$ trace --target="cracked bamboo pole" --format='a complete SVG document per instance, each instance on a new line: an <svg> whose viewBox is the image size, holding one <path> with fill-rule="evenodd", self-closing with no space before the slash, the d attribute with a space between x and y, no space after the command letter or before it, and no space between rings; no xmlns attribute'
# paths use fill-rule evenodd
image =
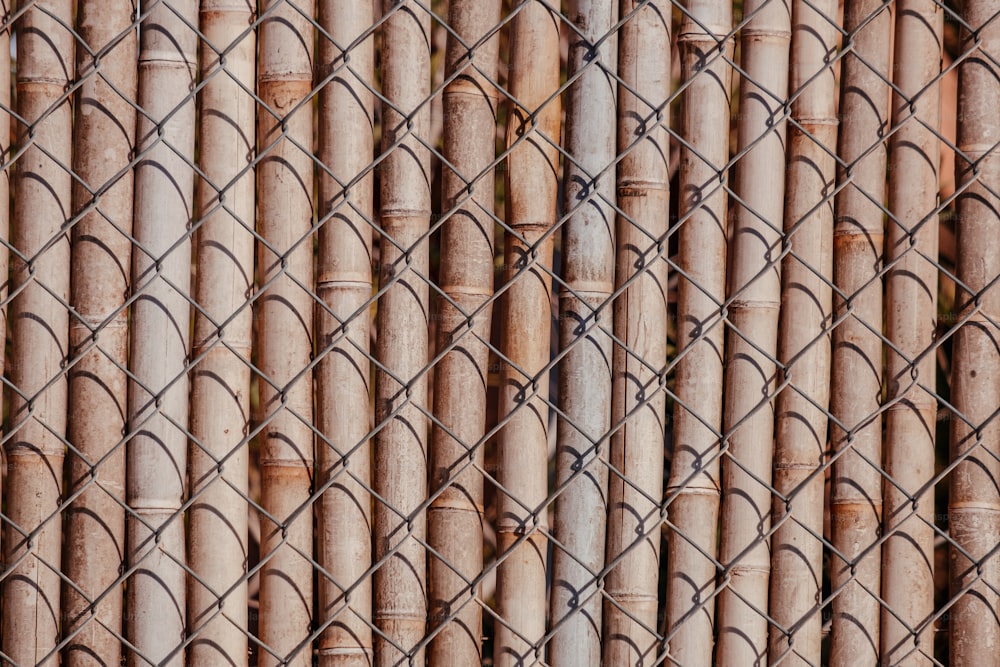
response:
<svg viewBox="0 0 1000 667"><path fill-rule="evenodd" d="M416 648L425 637L427 612L426 585L426 513L419 509L427 497L427 417L428 305L429 240L425 237L431 217L430 154L420 141L427 139L429 128L430 60L430 14L413 0L383 0L384 11L388 14L382 38L383 150L387 154L381 165L381 288L386 290L379 302L377 318L376 426L382 427L376 436L374 454L374 489L381 499L374 509L375 561L384 561L374 576L375 621L381 633L375 640L375 664L386 667L407 659L413 664L422 664L425 652Z"/></svg>
<svg viewBox="0 0 1000 667"><path fill-rule="evenodd" d="M484 486L481 471L484 461L488 360L492 315L494 238L494 168L496 132L498 34L485 38L500 20L500 0L451 0L447 22L451 28L445 60L446 77L453 78L443 92L443 143L442 210L451 214L442 226L439 283L444 294L438 299L437 351L444 354L435 369L434 414L436 421L432 431L430 471L432 493L445 486L428 509L428 543L442 558L429 556L431 630L444 626L431 643L429 658L433 664L481 664L482 609L478 586L468 585L483 571L483 532ZM471 459L478 465L455 473Z"/></svg>
<svg viewBox="0 0 1000 667"><path fill-rule="evenodd" d="M194 575L188 579L188 626L193 639L188 658L190 665L246 665L248 660L247 620L248 496L250 405L252 310L245 302L253 283L255 193L254 172L247 167L254 154L256 102L250 93L255 85L255 33L249 29L256 6L247 0L202 0L201 5L201 79L207 83L200 93L199 163L203 176L199 181L197 219L202 220L196 236L197 262L195 301L198 305L195 321L192 357L201 359L191 373L191 429L189 485L192 495L199 494L189 511L189 563Z"/></svg>
<svg viewBox="0 0 1000 667"><path fill-rule="evenodd" d="M42 1L27 9L17 23L16 113L27 123L16 127L17 143L23 151L18 160L14 189L13 246L16 250L12 282L20 292L11 304L12 348L9 371L12 388L7 456L4 562L7 569L3 591L2 635L4 656L15 664L58 665L58 656L54 654L60 630L60 570L63 533L61 507L67 411L67 383L64 369L67 358L70 242L64 228L71 218L71 178L66 166L71 163L71 106L66 91L74 72L73 7L69 0Z"/></svg>
<svg viewBox="0 0 1000 667"><path fill-rule="evenodd" d="M670 655L681 664L710 665L713 656L716 565L720 495L720 435L722 428L724 331L720 310L725 299L727 228L726 166L729 160L730 98L734 39L727 39L732 27L732 3L713 0L689 0L678 35L684 91L681 104L680 131L683 141L679 166L679 215L683 221L678 230L678 343L680 358L675 382L674 451L666 495L674 497L668 509L671 529L667 534L667 594L665 618Z"/></svg>
<svg viewBox="0 0 1000 667"><path fill-rule="evenodd" d="M70 324L70 355L83 357L69 372L69 439L78 454L70 457L67 486L71 493L86 487L66 512L66 577L73 585L63 584L64 634L78 632L63 651L65 664L75 666L94 662L119 666L121 659L122 587L114 586L125 554L125 500L126 448L123 441L127 412L127 357L128 342L127 313L123 306L129 286L133 216L133 170L128 166L135 143L135 115L137 35L131 27L135 6L132 2L111 3L89 0L79 4L77 64L81 86L76 111L73 166L80 180L74 184L73 211L83 215L73 230L71 302L79 318ZM114 587L96 606L91 602Z"/></svg>
<svg viewBox="0 0 1000 667"><path fill-rule="evenodd" d="M504 284L509 284L501 310L499 419L507 420L497 435L497 551L499 562L497 567L495 664L499 667L512 667L545 658L540 643L546 631L547 477L548 373L543 373L550 359L552 306L551 299L553 240L551 229L556 219L558 184L558 148L561 115L559 97L552 97L559 87L559 17L538 0L522 0L512 24L508 75L511 96L505 141L510 150L504 169L506 221L511 230L505 234Z"/></svg>
<svg viewBox="0 0 1000 667"><path fill-rule="evenodd" d="M317 394L317 485L330 485L317 502L317 561L329 575L319 574L317 623L330 623L318 640L320 667L369 667L373 659L371 576L364 576L372 562L371 533L371 407L369 387L370 317L366 304L372 295L373 174L369 169L374 149L374 98L369 89L374 83L374 35L362 36L374 23L373 3L324 0L319 5L319 22L332 39L320 38L319 57L323 85L319 101L319 161L324 165L319 178L320 214L325 221L320 229L316 291L323 303L315 309L319 353L323 355L315 371Z"/></svg>
<svg viewBox="0 0 1000 667"><path fill-rule="evenodd" d="M569 215L563 228L563 284L560 289L560 349L567 351L559 364L559 394L562 411L557 434L556 485L565 487L557 499L552 529L558 544L553 553L551 600L551 628L559 627L550 644L550 660L554 666L599 664L601 656L602 598L598 590L605 559L608 477L608 433L610 429L612 390L612 341L607 332L613 325L613 312L609 299L614 289L615 203L616 112L618 36L613 27L619 21L618 0L580 0L570 3L569 13L578 31L570 36L567 76L576 78L569 88L564 143L566 154L564 209Z"/></svg>
<svg viewBox="0 0 1000 667"><path fill-rule="evenodd" d="M197 24L197 1L179 0L153 5L140 27L138 100L140 109L137 137L139 158L135 173L135 241L132 260L134 301L130 337L129 427L132 437L127 448L126 500L131 512L127 521L127 561L135 570L127 583L127 638L135 648L128 653L129 664L182 665L185 618L185 525L180 510L186 491L187 460L188 380L185 368L189 346L191 249L188 227L192 213L195 106L191 91L196 79L197 34L187 26Z"/></svg>
<svg viewBox="0 0 1000 667"><path fill-rule="evenodd" d="M771 493L778 320L785 170L785 122L790 32L790 0L753 0L744 6L745 15L752 17L741 32L742 69L747 73L741 84L738 126L738 151L748 151L736 163L734 220L730 280L729 331L724 416L729 445L722 472L722 523L720 556L726 582L719 595L717 661L724 666L766 662L768 639L768 587L770 568Z"/></svg>
<svg viewBox="0 0 1000 667"><path fill-rule="evenodd" d="M884 485L882 572L881 659L883 663L929 664L933 661L934 563L934 492L929 483L935 474L936 356L926 351L933 345L936 326L938 220L936 211L939 180L939 90L943 21L943 8L934 0L898 0L897 5L893 77L892 124L896 130L890 138L888 239L886 245L886 261L890 266L886 279L887 393L885 473L892 482Z"/></svg>
<svg viewBox="0 0 1000 667"><path fill-rule="evenodd" d="M670 93L670 3L627 0L621 3L621 19L629 18L620 31L618 71L620 75L617 149L625 155L617 168L617 197L621 211L617 219L616 287L624 290L615 302L614 323L616 337L628 347L614 346L613 359L612 425L624 422L612 436L610 458L613 472L609 474L607 557L609 564L620 558L607 575L604 608L603 664L622 665L655 661L659 647L657 616L660 543L660 501L663 491L663 450L667 394L659 389L659 377L667 363L667 263L664 255L669 221L669 148L667 99Z"/></svg>
<svg viewBox="0 0 1000 667"><path fill-rule="evenodd" d="M884 136L888 128L891 9L880 0L846 0L844 14L845 44L853 46L842 59L838 154L844 163L837 178L843 185L835 201L834 250L835 318L847 317L832 331L832 370L830 402L832 447L838 458L833 463L830 497L831 540L835 549L830 566L831 588L840 592L832 601L830 664L841 667L879 664L881 547L876 545L881 533L882 501L882 422L881 415L883 298L880 274L883 250L887 152Z"/></svg>
<svg viewBox="0 0 1000 667"><path fill-rule="evenodd" d="M310 96L313 76L313 0L271 0L260 8L265 17L259 28L258 85L258 150L261 154L257 172L258 202L258 271L261 291L256 312L259 347L261 434L261 559L266 561L260 572L260 665L311 665L309 645L303 643L311 631L313 600L313 519L308 503L313 482L312 372L308 369L313 353L313 244L310 235L313 219L313 117Z"/></svg>
<svg viewBox="0 0 1000 667"><path fill-rule="evenodd" d="M837 47L837 0L793 0L789 95L795 97L791 109L793 122L788 129L787 194L784 219L785 243L792 247L782 266L782 308L779 335L779 359L789 384L777 398L774 470L773 522L781 522L773 537L769 600L771 619L769 659L791 665L817 665L821 663L822 623L819 602L822 598L824 502L825 480L821 470L826 455L831 358L829 327L832 303L832 244L837 124L834 70L827 60Z"/></svg>
<svg viewBox="0 0 1000 667"><path fill-rule="evenodd" d="M957 261L958 297L955 304L963 321L954 338L951 395L957 414L951 417L951 459L963 458L952 474L948 511L950 535L957 545L950 550L951 595L958 597L950 612L950 664L958 666L1000 666L1000 625L997 618L1000 558L995 549L1000 531L1000 429L996 411L1000 403L1000 326L1000 286L996 285L1000 270L1000 200L997 194L1000 181L1000 118L997 114L1000 102L1000 23L989 3L966 3L963 17L974 33L965 33L963 43L971 56L960 65L956 177L960 193L956 202Z"/></svg>

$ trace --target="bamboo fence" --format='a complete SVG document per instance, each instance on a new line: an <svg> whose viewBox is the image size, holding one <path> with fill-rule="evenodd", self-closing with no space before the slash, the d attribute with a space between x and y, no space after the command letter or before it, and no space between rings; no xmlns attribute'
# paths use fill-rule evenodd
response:
<svg viewBox="0 0 1000 667"><path fill-rule="evenodd" d="M0 0L0 147L0 330L5 334L0 515L0 665L205 665L440 666L1000 664L1000 6L991 0L626 0L134 0Z"/></svg>

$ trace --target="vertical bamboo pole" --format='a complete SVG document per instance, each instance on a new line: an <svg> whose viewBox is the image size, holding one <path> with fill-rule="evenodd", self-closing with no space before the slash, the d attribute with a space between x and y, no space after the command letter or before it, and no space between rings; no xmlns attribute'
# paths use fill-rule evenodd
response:
<svg viewBox="0 0 1000 667"><path fill-rule="evenodd" d="M6 509L4 562L9 569L4 583L2 625L3 651L14 664L57 664L58 656L47 657L56 647L60 625L60 571L62 540L62 517L59 513L63 484L64 440L67 420L67 383L63 369L67 358L70 243L64 229L70 218L71 182L67 165L71 164L71 107L65 92L74 70L73 9L71 0L52 0L29 7L17 23L17 112L27 125L17 127L17 143L24 150L18 161L12 239L18 254L14 262L13 282L20 291L11 306L12 348L10 379L14 389L10 410L11 431L7 446Z"/></svg>
<svg viewBox="0 0 1000 667"><path fill-rule="evenodd" d="M618 67L620 75L617 148L624 156L617 170L617 196L621 212L617 219L616 288L634 280L615 301L614 320L615 336L628 347L614 346L613 365L612 424L624 423L612 436L610 457L613 470L609 478L607 560L622 559L607 575L604 609L603 664L620 665L654 661L659 647L657 616L660 542L659 502L663 491L663 450L666 395L659 388L659 374L666 365L667 317L667 262L658 252L664 248L669 221L669 150L667 98L670 92L670 3L625 0L620 6L622 20L636 12L621 28Z"/></svg>
<svg viewBox="0 0 1000 667"><path fill-rule="evenodd" d="M963 322L954 338L952 374L952 400L958 414L951 418L952 459L963 458L953 472L948 511L950 534L957 546L951 549L951 595L959 596L950 612L950 665L1000 665L1000 624L997 619L1000 560L996 548L1000 527L1000 427L995 413L1000 403L1000 326L1000 288L996 283L1000 270L1000 151L997 147L1000 140L1000 65L1000 21L989 3L967 3L962 17L974 32L964 34L964 47L972 55L960 65L956 178L960 191L957 201L957 277L961 285L956 304Z"/></svg>
<svg viewBox="0 0 1000 667"><path fill-rule="evenodd" d="M306 370L312 357L313 301L313 244L308 237L313 221L312 107L309 101L313 75L313 0L270 0L260 10L268 13L259 30L258 93L262 104L258 110L258 150L262 153L256 175L259 195L258 228L262 239L258 246L258 270L262 294L257 303L261 416L264 423L260 456L262 494L261 559L266 561L261 570L260 609L261 665L311 665L310 647L301 645L309 633L312 619L313 571L308 556L313 550L312 512L304 507L311 494L313 460L312 407L312 373Z"/></svg>
<svg viewBox="0 0 1000 667"><path fill-rule="evenodd" d="M429 128L430 26L430 14L413 0L383 0L387 18L382 39L383 151L387 152L381 173L381 262L380 285L386 290L379 302L376 352L380 367L376 375L376 425L385 424L376 436L374 490L383 500L375 504L375 559L385 561L375 575L375 621L383 634L376 638L376 665L395 665L406 659L415 665L423 662L423 651L415 648L425 636L427 610L425 565L426 514L417 509L427 498L427 376L422 373L428 361L428 240L422 238L430 225L431 204L429 154L418 139L426 139Z"/></svg>
<svg viewBox="0 0 1000 667"><path fill-rule="evenodd" d="M9 255L8 246L10 235L10 187L11 169L8 161L11 151L10 131L11 87L11 33L12 29L8 23L13 0L0 0L0 20L5 24L0 31L0 157L0 202L8 202L0 207L0 337L6 341L8 327L7 316L7 300L9 296ZM5 371L6 354L1 354L0 359L0 374ZM0 549L2 549L4 527L0 524ZM3 499L3 483L0 479L0 507ZM0 466L4 465L3 451L0 451ZM2 401L3 387L0 387L0 401Z"/></svg>
<svg viewBox="0 0 1000 667"><path fill-rule="evenodd" d="M185 572L179 564L185 560L184 522L179 510L185 495L187 464L188 385L185 367L189 343L190 241L187 232L192 210L195 108L191 90L196 77L197 36L187 25L197 25L197 3L193 0L178 0L154 5L141 24L139 60L139 117L137 141L140 158L135 171L135 244L133 255L133 283L136 300L133 306L130 350L129 419L133 438L128 446L126 496L131 512L127 524L128 563L137 570L127 583L127 637L136 649L129 654L129 665L160 664L181 665L184 653L178 650L185 632Z"/></svg>
<svg viewBox="0 0 1000 667"><path fill-rule="evenodd" d="M510 285L503 300L500 349L504 362L500 369L499 418L507 421L497 435L497 553L501 559L497 567L495 664L499 667L512 667L545 659L540 643L545 633L547 540L546 535L548 374L543 372L549 362L552 318L551 273L558 186L558 151L561 115L559 97L549 99L559 87L559 17L538 0L523 0L513 21L510 40L509 85L512 99L506 127L506 142L510 150L504 170L506 221L511 230L505 234L504 282Z"/></svg>
<svg viewBox="0 0 1000 667"><path fill-rule="evenodd" d="M741 33L742 69L747 73L741 84L738 129L738 151L748 150L736 164L736 191L730 282L728 361L726 382L725 427L729 438L728 457L724 460L720 560L726 568L726 583L719 596L719 641L717 659L721 665L740 665L766 662L768 622L769 541L774 417L773 394L775 386L780 274L778 255L781 249L785 170L785 123L782 117L787 93L790 29L790 0L752 0L744 5L744 14L752 17Z"/></svg>
<svg viewBox="0 0 1000 667"><path fill-rule="evenodd" d="M839 155L844 164L837 178L843 185L835 200L834 251L835 314L838 319L849 313L832 332L831 443L838 457L833 466L830 496L831 538L835 551L831 558L830 574L832 590L839 592L832 602L831 664L841 667L878 664L881 566L879 541L882 515L882 422L879 412L882 388L882 339L883 305L880 273L883 250L886 146L883 138L888 128L891 9L880 0L847 0L844 11L845 53L841 71Z"/></svg>
<svg viewBox="0 0 1000 667"><path fill-rule="evenodd" d="M601 656L602 601L598 592L599 574L604 566L607 509L608 457L607 435L611 417L611 339L607 332L613 325L613 314L608 301L614 289L615 245L614 185L616 146L617 36L612 29L619 19L618 0L580 0L570 3L569 14L579 31L570 36L568 76L579 76L569 88L565 136L566 160L564 204L568 217L563 230L564 284L560 291L560 347L568 351L559 364L559 389L562 411L557 440L556 485L567 485L556 501L553 530L559 545L554 551L551 602L552 628L559 627L551 642L551 663L558 666L599 664Z"/></svg>
<svg viewBox="0 0 1000 667"><path fill-rule="evenodd" d="M86 1L79 4L77 20L80 43L77 49L78 77L81 83L76 110L73 165L79 180L73 190L73 209L78 215L90 207L73 228L71 301L79 319L70 323L70 347L72 356L83 356L69 372L69 439L77 455L70 457L68 486L71 492L86 488L67 511L65 573L72 585L64 585L63 598L66 634L83 627L64 650L65 665L121 664L122 591L119 585L96 606L91 602L114 585L125 555L125 446L123 442L127 411L127 353L128 345L127 312L122 308L129 286L133 201L133 172L127 168L135 145L136 31L130 28L136 7L132 2L111 3Z"/></svg>
<svg viewBox="0 0 1000 667"><path fill-rule="evenodd" d="M688 0L678 36L683 84L687 86L681 102L680 130L683 140L679 165L679 216L687 217L678 230L679 268L677 313L680 356L675 383L674 450L667 492L673 499L668 511L672 529L667 535L667 580L666 623L670 654L679 664L708 665L712 662L714 635L713 629L720 490L718 453L722 426L724 328L721 322L721 308L725 298L727 232L727 199L723 186L726 181L729 150L731 60L735 43L727 38L732 26L732 3L712 0Z"/></svg>
<svg viewBox="0 0 1000 667"><path fill-rule="evenodd" d="M834 70L826 61L837 49L837 0L793 0L789 93L796 96L791 109L794 122L788 129L787 195L784 222L785 238L792 248L782 263L782 309L779 336L779 360L790 383L777 398L774 473L773 521L780 523L773 537L770 589L770 614L775 622L770 631L770 657L773 662L782 657L788 665L820 665L822 620L818 603L822 599L823 565L824 476L820 471L827 449L827 409L829 404L831 355L829 327L832 301L832 264L833 200L837 125Z"/></svg>
<svg viewBox="0 0 1000 667"><path fill-rule="evenodd" d="M933 343L936 324L937 267L937 205L940 141L934 132L939 125L939 84L943 9L935 0L900 0L897 4L893 82L892 123L897 130L890 137L889 204L890 215L886 254L891 267L886 278L886 333L890 346L887 352L887 395L885 473L894 482L885 484L883 532L886 538L882 553L882 663L930 664L933 658L933 627L929 620L934 610L934 493L927 485L935 473L936 355L926 352Z"/></svg>
<svg viewBox="0 0 1000 667"><path fill-rule="evenodd" d="M323 303L317 307L318 349L325 353L316 369L317 406L316 423L322 437L317 446L317 483L330 486L317 502L317 562L331 577L319 574L318 624L334 618L319 639L319 663L321 667L368 667L373 661L371 577L363 578L371 563L371 451L368 439L371 417L369 382L370 317L366 304L372 294L373 173L367 172L374 152L374 98L369 89L374 80L374 35L358 40L374 23L373 3L324 0L319 3L319 23L332 39L320 38L319 55L322 79L329 79L320 92L319 158L326 169L320 170L320 213L326 221L320 230L317 292Z"/></svg>
<svg viewBox="0 0 1000 667"><path fill-rule="evenodd" d="M483 570L483 524L484 487L481 472L470 465L457 475L455 469L473 459L482 468L485 448L481 443L486 423L486 385L492 306L487 304L493 295L494 170L491 166L496 150L497 61L499 42L497 34L479 44L500 21L500 0L451 0L447 22L451 28L446 55L446 77L456 77L443 91L444 164L442 178L442 209L452 213L442 226L439 305L437 352L447 352L435 369L434 403L435 425L431 436L431 490L446 487L428 509L428 544L443 557L429 559L431 626L445 625L432 643L429 656L433 664L481 664L482 609L478 589L467 584Z"/></svg>
<svg viewBox="0 0 1000 667"><path fill-rule="evenodd" d="M199 306L195 322L192 356L201 359L192 371L190 468L189 481L192 495L199 494L189 513L189 563L195 575L188 580L188 619L190 634L196 635L189 652L190 665L247 664L247 592L248 530L247 523L249 410L252 309L245 303L253 282L255 190L253 170L246 168L254 153L255 100L246 90L253 90L256 54L254 33L249 31L256 5L246 0L201 0L201 73L206 84L200 94L200 129L198 218L203 220L196 237L198 271L194 297Z"/></svg>

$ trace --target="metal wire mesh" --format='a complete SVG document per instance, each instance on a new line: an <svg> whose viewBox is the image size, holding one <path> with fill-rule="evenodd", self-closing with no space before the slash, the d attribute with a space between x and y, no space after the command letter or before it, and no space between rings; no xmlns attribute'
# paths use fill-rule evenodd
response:
<svg viewBox="0 0 1000 667"><path fill-rule="evenodd" d="M0 114L11 123L3 161L5 312L2 652L3 664L507 664L995 664L1000 633L1000 351L1000 169L1000 10L990 2L762 0L748 3L624 1L323 1L169 0L0 2Z"/></svg>

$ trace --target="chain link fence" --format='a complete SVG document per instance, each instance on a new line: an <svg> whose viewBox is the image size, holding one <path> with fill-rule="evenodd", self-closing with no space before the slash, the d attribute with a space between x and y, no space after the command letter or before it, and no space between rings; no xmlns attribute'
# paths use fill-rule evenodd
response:
<svg viewBox="0 0 1000 667"><path fill-rule="evenodd" d="M0 105L4 161L0 182L5 350L0 655L2 665L726 665L1000 664L1000 6L988 0L579 0L562 4L539 0L39 0L1 3Z"/></svg>

